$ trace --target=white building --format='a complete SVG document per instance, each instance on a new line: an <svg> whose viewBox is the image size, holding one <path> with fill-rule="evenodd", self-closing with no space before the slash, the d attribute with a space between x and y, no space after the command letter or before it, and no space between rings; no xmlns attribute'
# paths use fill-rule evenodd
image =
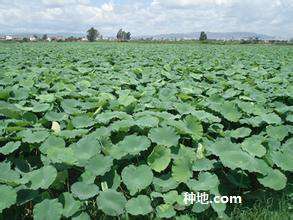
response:
<svg viewBox="0 0 293 220"><path fill-rule="evenodd" d="M32 36L28 39L31 41L37 41L37 38L34 36Z"/></svg>
<svg viewBox="0 0 293 220"><path fill-rule="evenodd" d="M5 40L13 40L13 37L11 36L7 36L6 35Z"/></svg>

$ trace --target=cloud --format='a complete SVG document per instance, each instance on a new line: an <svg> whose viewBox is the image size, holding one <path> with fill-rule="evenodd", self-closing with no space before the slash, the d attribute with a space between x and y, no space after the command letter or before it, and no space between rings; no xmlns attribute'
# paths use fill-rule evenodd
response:
<svg viewBox="0 0 293 220"><path fill-rule="evenodd" d="M200 5L208 5L206 4L213 5L211 4L218 5L224 5L231 4L233 1L233 0L154 0L152 2L153 7L154 6L159 5L163 6L176 7L197 6ZM235 1L237 1L238 0L234 0L235 3Z"/></svg>
<svg viewBox="0 0 293 220"><path fill-rule="evenodd" d="M142 35L166 33L179 33L200 31L204 30L217 32L240 31L254 32L287 37L293 37L293 0L287 0L204 0L109 0L105 1L101 0L34 0L27 1L21 0L0 0L0 30L6 32L37 32L41 33L54 32L85 32L89 27L94 26L104 35L115 35L119 28L123 28L131 32L133 36Z"/></svg>
<svg viewBox="0 0 293 220"><path fill-rule="evenodd" d="M104 3L101 7L101 9L107 12L112 12L114 9L114 7L112 3Z"/></svg>

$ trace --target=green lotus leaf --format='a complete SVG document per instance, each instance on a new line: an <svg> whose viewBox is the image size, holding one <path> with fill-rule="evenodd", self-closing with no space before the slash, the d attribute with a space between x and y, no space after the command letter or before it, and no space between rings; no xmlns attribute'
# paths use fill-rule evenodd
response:
<svg viewBox="0 0 293 220"><path fill-rule="evenodd" d="M52 147L54 148L49 148L46 153L48 158L49 159L54 163L64 163L69 165L73 165L77 163L77 161L76 157L72 148L56 148Z"/></svg>
<svg viewBox="0 0 293 220"><path fill-rule="evenodd" d="M125 112L113 111L111 112L105 112L97 115L95 119L97 121L100 123L107 124L113 119L117 119L117 118L122 120L123 119L131 119L132 117L126 113Z"/></svg>
<svg viewBox="0 0 293 220"><path fill-rule="evenodd" d="M119 104L126 107L127 106L128 106L133 103L137 101L136 100L133 96L124 94L123 93L120 97L119 95L118 102Z"/></svg>
<svg viewBox="0 0 293 220"><path fill-rule="evenodd" d="M200 203L194 203L193 207L192 208L192 212L199 213L201 213L208 209L210 206L209 202L208 204L207 204L199 202Z"/></svg>
<svg viewBox="0 0 293 220"><path fill-rule="evenodd" d="M123 131L127 132L131 127L135 125L135 123L133 119L125 119L127 120L122 120L113 122L110 126L111 131L116 131L114 132Z"/></svg>
<svg viewBox="0 0 293 220"><path fill-rule="evenodd" d="M175 190L173 190L168 192L164 194L163 195L163 199L166 204L170 204L170 205L174 204L177 200L179 196L177 191Z"/></svg>
<svg viewBox="0 0 293 220"><path fill-rule="evenodd" d="M39 131L33 132L29 130L27 130L26 134L25 132L23 138L23 142L32 143L40 143L42 142L50 135L49 132L45 131Z"/></svg>
<svg viewBox="0 0 293 220"><path fill-rule="evenodd" d="M156 207L156 213L158 218L171 218L176 215L176 211L174 209L172 205L168 204L162 204Z"/></svg>
<svg viewBox="0 0 293 220"><path fill-rule="evenodd" d="M57 201L59 200L55 199L52 200L46 199L41 202L35 205L34 208L33 212L34 216L34 219L39 220L46 220L57 219L61 219L62 211L63 211L62 204Z"/></svg>
<svg viewBox="0 0 293 220"><path fill-rule="evenodd" d="M78 100L70 99L64 99L63 101L62 99L61 106L67 114L80 114L81 112L77 107L79 106L80 102Z"/></svg>
<svg viewBox="0 0 293 220"><path fill-rule="evenodd" d="M66 120L68 118L66 113L60 112L60 113L52 111L50 111L46 113L44 117L47 120L52 122L55 121L59 122L62 121Z"/></svg>
<svg viewBox="0 0 293 220"><path fill-rule="evenodd" d="M0 203L0 212L1 214L4 209L8 208L16 203L17 196L17 192L10 186L4 185L0 185L0 192L1 196Z"/></svg>
<svg viewBox="0 0 293 220"><path fill-rule="evenodd" d="M62 211L62 215L68 218L72 216L80 210L82 203L79 201L75 200L73 196L69 192L65 192L60 196L60 200L64 206Z"/></svg>
<svg viewBox="0 0 293 220"><path fill-rule="evenodd" d="M208 191L217 189L220 183L216 174L212 174L208 172L201 172L198 177L198 180L192 179L188 180L187 184L189 188L193 191L197 192L198 191Z"/></svg>
<svg viewBox="0 0 293 220"><path fill-rule="evenodd" d="M95 138L92 136L87 136L89 137L85 137L79 140L77 143L70 146L72 149L77 160L81 163L86 163L89 159L97 154L101 151L101 147L99 141Z"/></svg>
<svg viewBox="0 0 293 220"><path fill-rule="evenodd" d="M110 171L113 164L113 159L109 156L104 156L100 154L99 154L90 159L85 168L86 171L90 171L93 174L97 176L103 176L106 172Z"/></svg>
<svg viewBox="0 0 293 220"><path fill-rule="evenodd" d="M0 183L13 184L18 185L20 180L20 174L14 170L11 169L11 165L10 162L1 162L0 165Z"/></svg>
<svg viewBox="0 0 293 220"><path fill-rule="evenodd" d="M131 198L131 199L127 201L126 206L126 211L132 215L145 215L153 211L151 204L151 201L149 197L144 195L138 195L137 197Z"/></svg>
<svg viewBox="0 0 293 220"><path fill-rule="evenodd" d="M44 112L46 111L51 107L50 104L42 103L35 103L33 106L32 111L35 112Z"/></svg>
<svg viewBox="0 0 293 220"><path fill-rule="evenodd" d="M163 146L156 146L153 150L152 152L147 159L148 164L151 168L157 172L160 172L166 169L168 166L171 160L171 151L170 149Z"/></svg>
<svg viewBox="0 0 293 220"><path fill-rule="evenodd" d="M291 114L286 117L286 121L291 122L293 122L293 114Z"/></svg>
<svg viewBox="0 0 293 220"><path fill-rule="evenodd" d="M287 126L282 125L278 126L273 126L269 125L271 126L267 126L266 131L269 137L271 137L276 139L280 141L281 141L287 136L289 132Z"/></svg>
<svg viewBox="0 0 293 220"><path fill-rule="evenodd" d="M221 114L228 120L234 122L236 122L241 118L242 114L238 111L237 107L234 103L226 101L227 102L225 102L216 106L218 107L215 110L219 112Z"/></svg>
<svg viewBox="0 0 293 220"><path fill-rule="evenodd" d="M153 178L153 174L150 167L146 165L141 165L137 167L133 165L129 165L123 169L121 174L124 185L125 184L131 195L133 195L149 186L152 182Z"/></svg>
<svg viewBox="0 0 293 220"><path fill-rule="evenodd" d="M281 119L277 114L274 113L271 113L267 114L261 115L262 120L269 124L277 124L275 125L281 124L282 120Z"/></svg>
<svg viewBox="0 0 293 220"><path fill-rule="evenodd" d="M240 108L245 112L249 114L258 115L262 115L267 113L267 111L260 103L259 105L252 102L239 102L237 103L239 107Z"/></svg>
<svg viewBox="0 0 293 220"><path fill-rule="evenodd" d="M200 121L199 122L198 118L192 115L188 115L184 120L186 126L190 132L189 133L191 134L192 138L196 140L200 140L202 138L203 132L203 128Z"/></svg>
<svg viewBox="0 0 293 220"><path fill-rule="evenodd" d="M36 124L38 122L38 118L37 115L31 112L25 112L22 116L22 118L23 120L32 124Z"/></svg>
<svg viewBox="0 0 293 220"><path fill-rule="evenodd" d="M86 135L89 131L85 129L77 129L75 130L61 130L58 134L58 135L67 139L70 139L85 135L85 133Z"/></svg>
<svg viewBox="0 0 293 220"><path fill-rule="evenodd" d="M268 172L268 166L263 160L252 157L251 155L243 151L238 150L240 151L236 151L226 152L220 155L220 158L223 165L230 168L234 170L234 169L239 168L243 170L247 170L251 172L256 172L260 173L265 174Z"/></svg>
<svg viewBox="0 0 293 220"><path fill-rule="evenodd" d="M55 167L51 166L45 166L33 171L25 174L24 179L26 179L31 182L30 188L35 190L40 188L43 189L48 189L57 177L57 171Z"/></svg>
<svg viewBox="0 0 293 220"><path fill-rule="evenodd" d="M263 137L255 135L254 136L247 138L243 141L241 145L242 149L249 153L250 155L259 157L263 157L266 153L266 149L262 144L263 141Z"/></svg>
<svg viewBox="0 0 293 220"><path fill-rule="evenodd" d="M72 123L74 127L78 129L83 128L85 128L93 126L95 123L94 119L86 115L81 115L83 116L77 116L72 119Z"/></svg>
<svg viewBox="0 0 293 220"><path fill-rule="evenodd" d="M240 145L233 143L232 143L230 139L226 139L218 138L216 141L210 144L206 145L206 148L213 154L219 156L224 154L227 153L241 150Z"/></svg>
<svg viewBox="0 0 293 220"><path fill-rule="evenodd" d="M239 128L235 130L230 130L225 132L227 135L233 138L243 138L249 136L251 132L251 129L243 127Z"/></svg>
<svg viewBox="0 0 293 220"><path fill-rule="evenodd" d="M14 152L16 150L20 147L21 143L22 142L19 141L15 142L10 142L0 148L0 154L7 155Z"/></svg>
<svg viewBox="0 0 293 220"><path fill-rule="evenodd" d="M122 157L128 155L126 154L132 155L136 155L143 151L147 150L150 147L151 143L147 137L143 136L129 135L131 136L127 136L115 146L110 149L110 154L113 158L117 159L121 159Z"/></svg>
<svg viewBox="0 0 293 220"><path fill-rule="evenodd" d="M163 175L157 178L158 177L154 177L153 180L153 184L156 191L161 192L166 192L172 189L175 189L179 184L170 176L172 175L166 174L168 175Z"/></svg>
<svg viewBox="0 0 293 220"><path fill-rule="evenodd" d="M214 166L212 165L217 161L215 160L211 160L204 158L202 159L196 160L192 165L192 170L195 171L207 171L213 169Z"/></svg>
<svg viewBox="0 0 293 220"><path fill-rule="evenodd" d="M80 199L81 200L86 200L93 197L99 193L99 187L97 185L93 184L89 184L82 182L76 182L72 185L71 186L71 191L74 197L76 197Z"/></svg>
<svg viewBox="0 0 293 220"><path fill-rule="evenodd" d="M29 91L30 93L29 89L25 88L18 88L18 89L13 91L14 97L14 99L19 100L24 100L28 98L29 96Z"/></svg>
<svg viewBox="0 0 293 220"><path fill-rule="evenodd" d="M292 152L287 152L273 151L272 153L271 151L271 156L274 163L283 170L286 171L293 171L293 165L292 160L293 162L293 156Z"/></svg>
<svg viewBox="0 0 293 220"><path fill-rule="evenodd" d="M46 102L51 103L55 101L55 95L53 94L43 94L36 96L36 100L37 99L41 102Z"/></svg>
<svg viewBox="0 0 293 220"><path fill-rule="evenodd" d="M192 176L192 165L190 161L185 158L177 158L172 166L172 177L175 181L179 182L183 182L186 183L188 179L190 179Z"/></svg>
<svg viewBox="0 0 293 220"><path fill-rule="evenodd" d="M258 178L258 180L263 186L276 190L281 190L285 188L287 182L287 178L286 177L283 173L276 169L275 169L268 173L268 175L262 178Z"/></svg>
<svg viewBox="0 0 293 220"><path fill-rule="evenodd" d="M159 119L156 117L152 116L148 115L150 116L144 116L140 117L135 120L135 124L140 127L143 128L147 127L151 128L153 127L157 127L159 123Z"/></svg>
<svg viewBox="0 0 293 220"><path fill-rule="evenodd" d="M106 215L113 216L118 216L124 213L125 208L127 201L123 195L123 194L116 191L112 189L108 189L108 190L100 192L99 196L97 198L97 204L98 208L102 210Z"/></svg>
<svg viewBox="0 0 293 220"><path fill-rule="evenodd" d="M176 133L174 129L170 127L162 127L158 128L152 128L149 133L149 137L151 140L159 145L170 147L172 146L176 146L178 143L179 137Z"/></svg>
<svg viewBox="0 0 293 220"><path fill-rule="evenodd" d="M212 207L214 211L216 211L219 217L219 218L224 219L228 219L229 217L225 214L224 210L225 212L227 205L224 203L217 203L213 202L212 204L211 202L211 207ZM221 196L220 194L216 193L215 192L215 196Z"/></svg>
<svg viewBox="0 0 293 220"><path fill-rule="evenodd" d="M85 212L80 213L78 216L76 216L72 217L72 220L91 220L90 216Z"/></svg>
<svg viewBox="0 0 293 220"><path fill-rule="evenodd" d="M40 148L39 148L42 153L47 154L48 150L52 148L57 148L61 149L65 148L65 141L61 138L54 135L50 135L41 145Z"/></svg>
<svg viewBox="0 0 293 220"><path fill-rule="evenodd" d="M191 114L193 115L201 121L203 121L207 123L217 123L221 122L221 119L219 117L215 116L212 114L208 112L200 110L201 111L192 111Z"/></svg>

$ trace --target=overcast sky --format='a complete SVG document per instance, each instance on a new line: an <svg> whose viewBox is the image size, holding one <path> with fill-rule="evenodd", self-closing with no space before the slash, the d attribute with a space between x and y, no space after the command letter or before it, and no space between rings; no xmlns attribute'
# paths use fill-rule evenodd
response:
<svg viewBox="0 0 293 220"><path fill-rule="evenodd" d="M253 32L289 38L293 37L293 0L108 0L104 1L100 0L0 0L0 33L22 33L26 32L35 33L54 33L63 32L76 33L85 32L89 27L93 26L99 30L104 36L110 36L115 34L121 26L134 35L149 35L164 33L182 33L203 31L220 32L227 32L240 31Z"/></svg>

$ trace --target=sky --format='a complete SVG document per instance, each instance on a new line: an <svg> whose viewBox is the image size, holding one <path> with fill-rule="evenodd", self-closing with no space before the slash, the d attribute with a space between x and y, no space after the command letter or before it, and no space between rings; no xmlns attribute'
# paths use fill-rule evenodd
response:
<svg viewBox="0 0 293 220"><path fill-rule="evenodd" d="M91 27L95 27L103 36L114 36L120 28L124 29L131 32L132 36L151 35L173 33L186 33L203 31L216 32L252 32L287 38L293 38L293 0L108 0L104 1L100 0L0 0L0 33L84 33Z"/></svg>

